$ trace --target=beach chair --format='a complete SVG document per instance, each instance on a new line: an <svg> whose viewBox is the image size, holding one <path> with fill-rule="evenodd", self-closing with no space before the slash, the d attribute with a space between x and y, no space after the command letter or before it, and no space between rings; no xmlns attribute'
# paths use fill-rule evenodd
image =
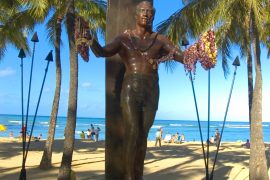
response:
<svg viewBox="0 0 270 180"><path fill-rule="evenodd" d="M164 140L162 140L166 143L170 143L171 141L171 136L172 138L171 134L166 134Z"/></svg>

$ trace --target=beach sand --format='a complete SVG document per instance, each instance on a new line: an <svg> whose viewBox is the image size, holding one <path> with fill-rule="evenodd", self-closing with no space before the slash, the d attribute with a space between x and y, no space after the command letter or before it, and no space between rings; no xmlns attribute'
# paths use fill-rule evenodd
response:
<svg viewBox="0 0 270 180"><path fill-rule="evenodd" d="M161 147L155 147L153 142L149 141L145 162L144 175L144 180L177 180L181 179L196 180L204 179L205 175L205 170L202 150L200 142L187 142L180 144L163 143ZM75 171L77 180L94 180L105 179L104 171L105 173L105 141L95 142L87 140L76 140L73 155L72 169ZM221 147L215 169L214 179L241 179L248 179L249 167L249 150L241 146L241 142L224 142ZM49 170L40 170L38 166L42 156L45 140L37 142L31 142L31 144L26 163L27 179L32 180L38 179L47 180L56 179L61 161L62 156L63 140L58 140L54 143L53 162L53 168ZM0 179L18 180L21 168L22 156L22 144L16 139L0 138ZM213 159L215 153L216 147L212 145L210 148L210 157ZM270 154L269 146L267 143L267 154ZM212 169L212 161L210 161L209 168Z"/></svg>

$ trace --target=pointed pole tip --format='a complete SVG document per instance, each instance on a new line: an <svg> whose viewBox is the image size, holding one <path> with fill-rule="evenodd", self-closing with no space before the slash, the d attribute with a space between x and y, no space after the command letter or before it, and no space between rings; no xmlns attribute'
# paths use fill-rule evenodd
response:
<svg viewBox="0 0 270 180"><path fill-rule="evenodd" d="M44 59L48 61L53 61L53 56L52 52L54 51L51 50L48 54L46 58Z"/></svg>
<svg viewBox="0 0 270 180"><path fill-rule="evenodd" d="M39 42L39 41L38 37L37 32L35 32L31 39L32 42Z"/></svg>
<svg viewBox="0 0 270 180"><path fill-rule="evenodd" d="M240 64L239 57L237 56L234 61L232 65L235 66L240 66Z"/></svg>
<svg viewBox="0 0 270 180"><path fill-rule="evenodd" d="M18 57L21 58L25 58L26 56L24 51L22 47L19 52L19 53Z"/></svg>
<svg viewBox="0 0 270 180"><path fill-rule="evenodd" d="M189 42L185 36L184 38L183 38L181 43L183 43L181 45L186 47L187 46L189 45Z"/></svg>

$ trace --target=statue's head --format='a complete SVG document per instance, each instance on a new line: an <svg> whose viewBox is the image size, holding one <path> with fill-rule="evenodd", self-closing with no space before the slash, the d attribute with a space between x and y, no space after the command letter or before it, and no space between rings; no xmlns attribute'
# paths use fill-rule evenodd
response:
<svg viewBox="0 0 270 180"><path fill-rule="evenodd" d="M148 1L141 1L136 7L136 14L135 19L136 17L136 22L139 26L148 27L152 28L153 20L154 20L155 10L153 7L152 3Z"/></svg>

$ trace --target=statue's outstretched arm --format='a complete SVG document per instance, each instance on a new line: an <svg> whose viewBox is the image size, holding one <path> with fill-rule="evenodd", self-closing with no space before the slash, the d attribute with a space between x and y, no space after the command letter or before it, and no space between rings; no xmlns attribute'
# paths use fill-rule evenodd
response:
<svg viewBox="0 0 270 180"><path fill-rule="evenodd" d="M92 51L95 55L97 57L109 57L114 55L119 52L119 51L121 47L121 43L119 38L115 38L113 41L103 47L102 47L96 39L92 39L91 41L93 41L89 44Z"/></svg>

